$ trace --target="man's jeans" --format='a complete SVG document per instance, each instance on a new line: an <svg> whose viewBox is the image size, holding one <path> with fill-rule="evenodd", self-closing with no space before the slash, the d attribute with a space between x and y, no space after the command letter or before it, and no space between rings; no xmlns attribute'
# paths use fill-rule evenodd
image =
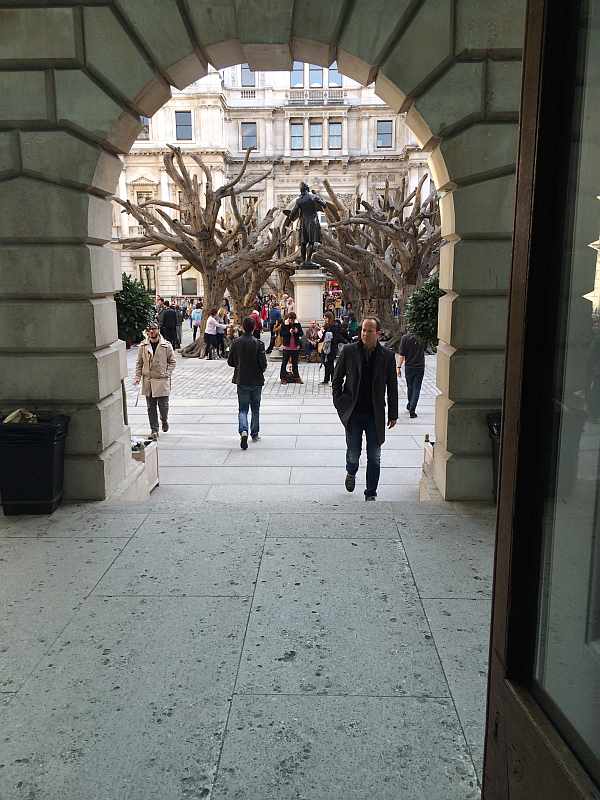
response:
<svg viewBox="0 0 600 800"><path fill-rule="evenodd" d="M159 423L157 409L157 404L160 412L160 417L162 422L165 423L168 421L169 401L169 397L167 396L155 397L151 395L150 396L146 396L147 408L150 426L152 432L159 432Z"/></svg>
<svg viewBox="0 0 600 800"><path fill-rule="evenodd" d="M424 367L405 367L405 375L407 387L408 403L408 409L411 413L415 412L419 398L424 374Z"/></svg>
<svg viewBox="0 0 600 800"><path fill-rule="evenodd" d="M257 436L259 432L259 414L262 388L259 384L254 386L248 385L238 385L237 389L239 408L239 433L248 432L248 410L251 409L251 436Z"/></svg>
<svg viewBox="0 0 600 800"><path fill-rule="evenodd" d="M346 441L347 445L346 462L346 473L355 476L358 470L362 446L362 436L364 431L366 435L367 453L366 487L365 496L376 496L380 472L381 447L378 441L375 420L372 414L365 414L354 412L351 417L346 428Z"/></svg>

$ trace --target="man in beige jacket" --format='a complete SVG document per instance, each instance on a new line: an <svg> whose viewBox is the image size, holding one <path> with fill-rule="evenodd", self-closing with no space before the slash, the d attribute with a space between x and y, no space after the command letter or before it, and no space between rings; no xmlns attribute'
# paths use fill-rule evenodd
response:
<svg viewBox="0 0 600 800"><path fill-rule="evenodd" d="M159 328L156 323L150 323L146 328L147 338L139 345L134 382L136 386L142 379L142 392L146 398L148 414L151 429L150 438L156 440L159 436L159 425L157 407L160 414L163 432L167 432L169 428L168 420L169 398L171 387L171 376L176 365L176 361L172 345L160 335Z"/></svg>

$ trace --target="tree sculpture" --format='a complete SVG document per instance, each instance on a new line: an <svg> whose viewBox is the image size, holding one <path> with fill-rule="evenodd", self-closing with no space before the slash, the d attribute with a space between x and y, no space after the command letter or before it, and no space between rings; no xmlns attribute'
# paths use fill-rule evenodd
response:
<svg viewBox="0 0 600 800"><path fill-rule="evenodd" d="M138 205L116 197L115 201L137 220L143 231L142 236L122 240L121 244L127 249L135 250L157 245L156 255L168 249L182 254L188 265L181 270L180 275L192 266L201 273L204 287L204 311L220 305L226 288L235 287L247 272L262 268L272 270L277 264L266 266L278 249L282 237L279 227L272 226L277 210L271 209L261 222L253 222L256 210L253 204L243 214L239 211L236 198L267 177L273 168L240 184L247 168L251 150L247 149L241 169L235 178L218 188L214 189L211 171L199 155L190 153L189 157L197 164L205 178L204 193L197 175L190 175L180 148L169 145L169 152L164 155L165 170L179 191L180 203L152 199ZM182 351L183 356L193 357L202 355L203 335ZM220 215L223 202L227 197L231 206L230 225ZM200 333L204 332L207 314L205 312ZM176 211L174 218L164 209Z"/></svg>
<svg viewBox="0 0 600 800"><path fill-rule="evenodd" d="M330 199L326 209L329 225L327 232L323 234L323 244L316 258L338 280L344 293L363 317L371 313L379 316L387 328L392 330L396 327L391 315L391 300L395 292L399 297L402 309L410 295L430 274L439 261L439 250L441 239L437 194L434 190L426 200L422 202L422 188L427 176L424 175L414 190L406 197L406 180L392 196L387 180L384 194L372 205L362 199L358 192L350 209L343 205L327 180L324 184Z"/></svg>

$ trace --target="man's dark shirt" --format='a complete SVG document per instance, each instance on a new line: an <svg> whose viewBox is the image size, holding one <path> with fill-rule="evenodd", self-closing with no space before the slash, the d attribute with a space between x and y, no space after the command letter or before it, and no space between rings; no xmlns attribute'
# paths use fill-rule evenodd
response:
<svg viewBox="0 0 600 800"><path fill-rule="evenodd" d="M369 351L366 347L362 346L362 369L357 402L355 412L363 414L373 414L373 405L372 392L374 356L375 350Z"/></svg>
<svg viewBox="0 0 600 800"><path fill-rule="evenodd" d="M155 340L157 341L151 341L153 340L149 339L153 352L154 354L160 341L160 339Z"/></svg>
<svg viewBox="0 0 600 800"><path fill-rule="evenodd" d="M411 368L425 368L424 346L414 334L405 334L402 338L400 344L400 355L405 357L405 366Z"/></svg>

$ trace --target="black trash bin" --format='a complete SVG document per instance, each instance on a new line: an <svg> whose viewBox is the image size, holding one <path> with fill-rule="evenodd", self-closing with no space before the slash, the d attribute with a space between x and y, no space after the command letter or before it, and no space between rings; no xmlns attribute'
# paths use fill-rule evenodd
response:
<svg viewBox="0 0 600 800"><path fill-rule="evenodd" d="M501 436L502 416L500 411L488 413L487 417L488 431L492 445L493 490L495 500L497 498L499 469L500 449Z"/></svg>
<svg viewBox="0 0 600 800"><path fill-rule="evenodd" d="M0 497L5 515L32 514L51 514L62 501L64 477L64 450L69 421L69 416L57 415L52 417L38 418L38 424L16 423L0 424Z"/></svg>

